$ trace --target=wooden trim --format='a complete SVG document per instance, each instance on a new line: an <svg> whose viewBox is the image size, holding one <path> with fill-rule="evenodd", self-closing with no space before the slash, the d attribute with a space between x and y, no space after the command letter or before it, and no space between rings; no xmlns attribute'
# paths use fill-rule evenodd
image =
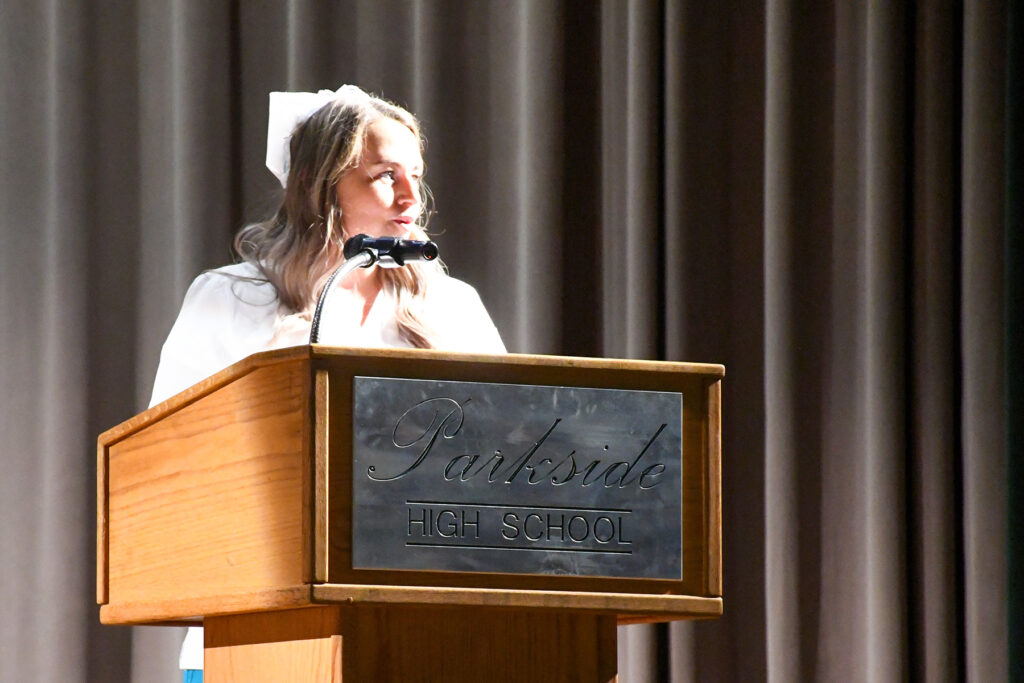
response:
<svg viewBox="0 0 1024 683"><path fill-rule="evenodd" d="M197 623L205 616L222 615L285 609L312 605L310 585L293 586L262 590L255 590L242 593L158 601L143 601L103 605L100 609L100 621L105 624L130 624L183 622L182 615L193 614Z"/></svg>
<svg viewBox="0 0 1024 683"><path fill-rule="evenodd" d="M101 444L97 448L97 510L96 587L97 603L103 605L109 601L108 584L108 562L109 558L108 529L108 459L107 448Z"/></svg>
<svg viewBox="0 0 1024 683"><path fill-rule="evenodd" d="M302 373L303 379L306 388L305 417L302 421L300 440L301 474L301 561L302 583L311 584L316 580L315 558L316 550L315 528L316 522L316 509L315 486L317 476L316 472L315 431L315 380L307 373Z"/></svg>
<svg viewBox="0 0 1024 683"><path fill-rule="evenodd" d="M294 608L323 604L376 604L480 607L585 611L616 615L620 624L660 622L721 616L723 609L723 599L691 596L664 596L616 593L591 594L567 591L531 591L521 590L327 584L317 584L235 594L150 602L139 602L100 606L100 619L103 624L183 623L182 614L196 614L194 622L198 623L202 617Z"/></svg>
<svg viewBox="0 0 1024 683"><path fill-rule="evenodd" d="M471 607L506 607L526 609L545 609L602 612L628 618L640 617L644 620L660 621L719 616L722 612L722 599L689 596L649 595L622 593L585 593L569 591L545 591L473 588L426 587L346 584L323 584L312 586L312 598L315 603L361 603L384 604L449 605Z"/></svg>
<svg viewBox="0 0 1024 683"><path fill-rule="evenodd" d="M613 359L567 356L520 354L493 355L421 349L375 348L369 349L312 345L312 358L328 358L340 356L382 358L419 358L433 360L456 360L464 362L491 363L501 365L535 366L546 366L566 368L585 368L607 370L653 371L661 373L670 372L705 375L715 379L724 377L725 369L723 365L717 364L665 361ZM263 354L257 354L251 357L256 358Z"/></svg>
<svg viewBox="0 0 1024 683"><path fill-rule="evenodd" d="M707 535L710 522L706 486L708 475L707 457L708 425L707 408L709 376L667 371L658 363L645 363L651 371L611 370L548 364L528 370L513 362L501 362L503 357L487 357L487 362L448 363L443 360L391 356L347 354L344 349L313 360L313 368L332 371L330 441L333 451L329 487L334 514L330 517L329 571L325 583L338 584L445 586L456 588L502 588L528 590L565 590L689 595L706 597L708 563ZM690 397L684 405L683 436L686 446L683 455L684 518L683 579L678 580L459 572L426 572L352 568L350 510L352 481L349 451L352 437L350 419L351 375L395 376L419 379L512 383L529 376L529 383L556 386L594 386L642 390L679 391ZM714 366L716 377L722 366Z"/></svg>
<svg viewBox="0 0 1024 683"><path fill-rule="evenodd" d="M708 519L706 543L707 549L707 580L706 591L708 595L722 596L722 535L721 456L721 380L709 384L707 392L708 411L707 458L708 465L706 487L708 494Z"/></svg>
<svg viewBox="0 0 1024 683"><path fill-rule="evenodd" d="M316 584L327 582L328 572L329 522L330 516L328 484L329 480L329 455L330 451L329 434L329 372L325 370L315 370L314 402L315 422L314 428L315 456L314 497L315 503L314 542L314 564L313 573Z"/></svg>
<svg viewBox="0 0 1024 683"><path fill-rule="evenodd" d="M667 623L673 621L681 621L708 620L717 618L722 616L722 607L720 604L718 611L701 614L690 615L683 617L668 617L658 614L624 614L618 615L616 619L617 625L621 626L639 624L648 624ZM708 600L717 600L721 603L721 598L705 598Z"/></svg>

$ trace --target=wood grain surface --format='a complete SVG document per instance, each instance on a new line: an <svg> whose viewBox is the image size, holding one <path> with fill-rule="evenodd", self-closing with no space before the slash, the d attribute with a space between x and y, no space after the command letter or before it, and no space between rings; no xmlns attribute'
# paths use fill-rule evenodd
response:
<svg viewBox="0 0 1024 683"><path fill-rule="evenodd" d="M357 605L313 608L266 614L229 616L208 619L206 629L206 675L211 682L370 681L378 682L443 681L451 683L508 682L608 683L616 680L616 646L615 623L613 617L520 610L458 609L447 607L385 607Z"/></svg>
<svg viewBox="0 0 1024 683"><path fill-rule="evenodd" d="M166 601L189 597L226 595L309 583L304 540L304 489L312 486L303 466L309 462L308 396L310 375L294 364L277 364L257 369L163 417L148 428L136 431L107 447L106 490L107 598L111 604Z"/></svg>
<svg viewBox="0 0 1024 683"><path fill-rule="evenodd" d="M623 622L707 617L721 615L721 365L515 355L489 356L400 349L352 349L306 346L254 355L102 434L98 443L97 596L106 623L150 623L335 602L344 605L390 604L390 609L412 609L413 605L455 604L480 610L495 608L537 610L549 617L566 609ZM683 392L683 581L514 574L357 570L351 568L351 409L353 375ZM315 657L338 650L334 642Z"/></svg>

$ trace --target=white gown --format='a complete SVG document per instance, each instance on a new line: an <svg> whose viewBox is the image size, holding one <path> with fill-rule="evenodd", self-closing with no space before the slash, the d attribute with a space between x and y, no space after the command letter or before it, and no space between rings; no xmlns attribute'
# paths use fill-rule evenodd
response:
<svg viewBox="0 0 1024 683"><path fill-rule="evenodd" d="M256 352L308 343L310 322L294 315L279 304L272 286L245 278L259 277L257 268L244 263L205 272L194 281L187 292L180 312L162 349L150 406L161 402L220 370ZM424 319L438 336L437 349L501 354L505 348L495 327L475 290L470 285L445 275L431 275L427 285ZM331 315L330 299L321 317L320 340L324 344L355 347L409 347L399 335L394 315L394 299L381 290L362 326L354 326ZM200 627L190 627L182 648L179 664L182 669L203 669L203 633Z"/></svg>

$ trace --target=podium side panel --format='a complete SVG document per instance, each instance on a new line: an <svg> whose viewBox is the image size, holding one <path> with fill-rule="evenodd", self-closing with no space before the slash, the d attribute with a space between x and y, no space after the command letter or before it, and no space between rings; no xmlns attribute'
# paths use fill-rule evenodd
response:
<svg viewBox="0 0 1024 683"><path fill-rule="evenodd" d="M312 565L311 550L303 532L310 526L311 430L309 419L310 380L307 366L300 363L280 363L257 368L108 447L107 489L108 597L111 609L122 611L134 604L172 604L180 607L153 610L163 619L215 612L216 596L231 596L237 602L240 594L295 587L306 582ZM194 610L184 614L170 614L176 610Z"/></svg>
<svg viewBox="0 0 1024 683"><path fill-rule="evenodd" d="M717 381L708 386L707 391L708 418L707 422L708 460L706 489L708 493L707 546L707 594L713 596L721 596L723 588L722 583L722 514L721 481L721 382Z"/></svg>

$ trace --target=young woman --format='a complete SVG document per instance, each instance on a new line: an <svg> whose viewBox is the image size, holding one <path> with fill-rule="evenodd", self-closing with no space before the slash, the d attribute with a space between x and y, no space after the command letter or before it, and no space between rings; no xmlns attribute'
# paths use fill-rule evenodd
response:
<svg viewBox="0 0 1024 683"><path fill-rule="evenodd" d="M352 235L424 239L426 189L422 182L424 167L419 123L409 112L350 85L331 93L271 93L267 165L281 181L286 193L274 218L242 228L234 245L243 262L203 273L190 286L179 315L162 350L151 405L164 400L204 378L255 352L308 343L313 309L329 275L343 262L343 242ZM390 269L359 269L335 285L320 322L320 342L339 346L436 348L446 350L504 354L505 348L476 291L468 285L447 275L437 261ZM186 683L202 679L202 629L190 628L180 657Z"/></svg>

